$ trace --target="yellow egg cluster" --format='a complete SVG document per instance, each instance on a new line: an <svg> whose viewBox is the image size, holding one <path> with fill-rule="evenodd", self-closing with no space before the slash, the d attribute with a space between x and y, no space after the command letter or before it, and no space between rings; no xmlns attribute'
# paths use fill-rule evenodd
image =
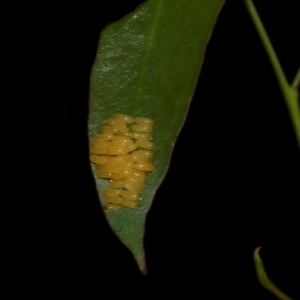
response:
<svg viewBox="0 0 300 300"><path fill-rule="evenodd" d="M125 206L135 210L139 207L140 195L147 179L147 173L154 171L154 166L151 159L154 155L152 151L155 147L150 134L155 121L148 118L139 117L135 118L122 114L114 114L113 118L106 120L106 125L101 128L101 133L95 136L92 142L90 161L96 165L96 177L110 180L108 187L102 190L105 199L108 204L102 208L106 211L112 211Z"/></svg>

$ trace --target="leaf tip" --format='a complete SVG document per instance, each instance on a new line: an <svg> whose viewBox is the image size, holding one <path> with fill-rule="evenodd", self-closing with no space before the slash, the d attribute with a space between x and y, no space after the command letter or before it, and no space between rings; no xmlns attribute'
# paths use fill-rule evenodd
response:
<svg viewBox="0 0 300 300"><path fill-rule="evenodd" d="M136 255L136 253L132 252L133 256L136 261L137 264L140 271L143 275L147 275L148 273L148 271L146 265L145 259L145 255L141 256L140 255ZM144 252L143 253L144 255Z"/></svg>
<svg viewBox="0 0 300 300"><path fill-rule="evenodd" d="M140 270L143 275L147 275L148 273L148 271L145 265L142 269L141 267Z"/></svg>
<svg viewBox="0 0 300 300"><path fill-rule="evenodd" d="M259 252L260 251L262 247L260 246L259 246L255 248L254 253L254 259L257 259L255 260L260 259Z"/></svg>

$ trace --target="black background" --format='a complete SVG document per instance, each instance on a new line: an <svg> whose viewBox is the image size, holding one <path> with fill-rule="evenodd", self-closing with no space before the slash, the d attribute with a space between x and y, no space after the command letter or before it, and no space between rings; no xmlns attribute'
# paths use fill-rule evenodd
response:
<svg viewBox="0 0 300 300"><path fill-rule="evenodd" d="M95 56L99 35L103 27L127 14L143 2L115 0L102 2L82 1L76 3L40 1L36 3L11 6L2 11L5 21L2 26L3 49L8 51L2 56L6 79L2 83L3 96L1 114L4 121L2 139L2 168L1 225L1 259L0 263L2 299L19 299L18 294L44 299L53 293L58 297L85 299L152 299L176 295L181 299L276 299L261 287L256 278L252 258L254 247L263 246L261 253L268 274L275 284L294 299L300 299L299 282L300 261L299 254L300 210L299 199L300 153L285 104L270 64L242 1L228 0L220 15L207 49L205 60L187 119L177 141L168 174L158 191L147 219L145 241L148 275L141 275L130 253L118 240L108 226L98 201L88 159L87 121L90 70ZM300 43L299 1L257 1L257 7L290 82L293 78L299 66Z"/></svg>

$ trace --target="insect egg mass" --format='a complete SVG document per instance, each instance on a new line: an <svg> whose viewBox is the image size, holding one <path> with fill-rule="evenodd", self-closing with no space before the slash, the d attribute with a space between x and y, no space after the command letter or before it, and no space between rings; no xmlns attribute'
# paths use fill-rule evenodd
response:
<svg viewBox="0 0 300 300"><path fill-rule="evenodd" d="M125 207L137 210L140 205L141 194L144 186L146 185L147 173L152 172L155 168L151 159L154 155L152 151L156 146L151 140L151 134L154 123L152 119L141 117L133 118L127 115L121 114L114 114L113 117L107 120L105 125L101 127L100 132L96 135L92 141L90 160L96 166L95 175L99 178L104 179L109 181L108 187L102 190L102 193L105 197L107 204L103 206L103 211L113 211Z"/></svg>

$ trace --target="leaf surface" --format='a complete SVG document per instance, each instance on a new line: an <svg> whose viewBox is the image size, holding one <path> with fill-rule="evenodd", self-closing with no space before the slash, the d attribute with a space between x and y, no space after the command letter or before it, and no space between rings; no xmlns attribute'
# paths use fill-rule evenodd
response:
<svg viewBox="0 0 300 300"><path fill-rule="evenodd" d="M104 124L106 119L110 119L114 113L121 113L135 117L139 116L151 118L156 122L152 133L153 141L156 145L155 154L153 161L156 168L149 176L146 186L143 190L140 209L134 210L123 207L118 210L105 213L107 220L118 237L132 252L142 273L146 274L145 256L143 246L144 226L147 213L154 198L155 193L167 172L175 141L185 119L190 101L193 95L199 73L204 57L204 52L219 12L225 0L148 0L136 10L119 21L109 26L102 32L96 57L91 76L89 130L90 142ZM97 189L101 203L105 204L101 190L108 185L108 180L95 178ZM96 169L92 163L93 172Z"/></svg>

